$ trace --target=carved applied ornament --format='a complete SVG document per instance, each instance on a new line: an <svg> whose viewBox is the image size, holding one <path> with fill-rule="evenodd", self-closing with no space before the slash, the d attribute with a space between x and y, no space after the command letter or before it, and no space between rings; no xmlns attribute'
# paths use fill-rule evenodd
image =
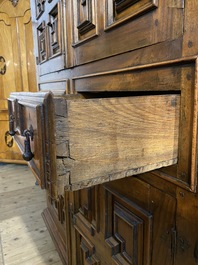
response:
<svg viewBox="0 0 198 265"><path fill-rule="evenodd" d="M3 75L6 73L6 63L4 57L0 56L0 74Z"/></svg>
<svg viewBox="0 0 198 265"><path fill-rule="evenodd" d="M78 26L77 24L78 31L80 35L84 35L86 33L92 30L95 26L93 22L93 16L92 11L93 13L92 5L92 1L90 0L89 1L85 0L81 0L80 5L78 5Z"/></svg>
<svg viewBox="0 0 198 265"><path fill-rule="evenodd" d="M9 0L11 1L13 6L16 7L18 3L19 0Z"/></svg>
<svg viewBox="0 0 198 265"><path fill-rule="evenodd" d="M115 0L115 9L117 13L119 13L123 11L137 2L141 1L139 0Z"/></svg>

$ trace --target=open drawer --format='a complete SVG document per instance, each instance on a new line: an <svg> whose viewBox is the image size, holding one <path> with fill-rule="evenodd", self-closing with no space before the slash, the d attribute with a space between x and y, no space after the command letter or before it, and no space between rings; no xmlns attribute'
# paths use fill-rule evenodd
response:
<svg viewBox="0 0 198 265"><path fill-rule="evenodd" d="M148 171L177 163L178 153L178 138L180 99L180 95L169 95L139 96L85 99L77 95L71 96L56 96L52 97L52 94L40 93L13 93L8 100L10 115L14 117L10 130L15 132L14 137L22 153L26 153L27 138L25 133L29 131L30 152L34 155L30 158L28 163L38 180L42 188L46 188L51 190L50 194L55 197L57 192L61 195L65 190L77 190L90 186Z"/></svg>
<svg viewBox="0 0 198 265"><path fill-rule="evenodd" d="M56 163L59 192L63 193L64 189L71 190L78 190L90 186L148 171L162 167L172 165L177 163L178 153L178 135L179 125L180 95L173 95L136 96L124 97L101 98L83 99L77 99L66 97L61 99L55 98L55 124L56 146Z"/></svg>

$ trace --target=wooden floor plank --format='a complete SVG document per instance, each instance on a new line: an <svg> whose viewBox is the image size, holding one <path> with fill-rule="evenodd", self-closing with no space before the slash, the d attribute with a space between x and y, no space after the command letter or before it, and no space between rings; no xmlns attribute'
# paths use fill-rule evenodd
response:
<svg viewBox="0 0 198 265"><path fill-rule="evenodd" d="M5 265L4 260L3 246L2 244L1 233L0 234L0 265Z"/></svg>
<svg viewBox="0 0 198 265"><path fill-rule="evenodd" d="M33 175L30 171L27 166L23 165L5 164L0 163L0 180L1 184L0 189L0 265L49 265L47 264L56 265L62 265L61 261L41 216L41 214L46 205L45 191L41 190L40 187L35 185L35 179Z"/></svg>

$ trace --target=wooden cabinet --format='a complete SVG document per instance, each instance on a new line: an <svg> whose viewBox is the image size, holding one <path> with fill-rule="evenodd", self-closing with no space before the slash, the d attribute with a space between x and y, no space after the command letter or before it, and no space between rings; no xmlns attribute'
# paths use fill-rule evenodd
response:
<svg viewBox="0 0 198 265"><path fill-rule="evenodd" d="M12 93L8 100L10 115L10 131L15 133L14 137L24 154L27 143L24 131L28 130L29 150L34 156L30 159L29 166L34 172L42 188L46 190L47 208L43 211L43 216L64 264L73 265L93 264L154 265L171 265L187 264L194 265L198 262L197 203L197 92L197 34L198 23L196 17L198 2L193 0L166 1L158 0L106 0L102 1L90 0L78 1L70 0L32 1L31 5L34 29L35 56L37 57L38 93Z"/></svg>

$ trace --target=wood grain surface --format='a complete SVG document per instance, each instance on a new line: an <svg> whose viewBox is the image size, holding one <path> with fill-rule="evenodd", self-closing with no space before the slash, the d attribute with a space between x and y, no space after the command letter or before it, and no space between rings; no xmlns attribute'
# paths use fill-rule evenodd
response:
<svg viewBox="0 0 198 265"><path fill-rule="evenodd" d="M64 166L66 172L70 171L70 181L73 190L80 187L78 185L86 186L94 183L97 184L111 180L147 171L176 163L177 159L178 141L179 103L180 98L179 95L160 95L156 96L145 96L131 97L90 99L84 100L67 100L67 125L64 132L65 137L69 142L69 149L70 153L68 158L64 158L61 162Z"/></svg>
<svg viewBox="0 0 198 265"><path fill-rule="evenodd" d="M49 264L60 265L62 264L42 218L41 213L46 206L45 193L41 190L39 186L36 186L34 177L26 165L4 164L0 163L0 179L1 183L0 188L0 265L29 265L34 264L39 265L45 265Z"/></svg>

